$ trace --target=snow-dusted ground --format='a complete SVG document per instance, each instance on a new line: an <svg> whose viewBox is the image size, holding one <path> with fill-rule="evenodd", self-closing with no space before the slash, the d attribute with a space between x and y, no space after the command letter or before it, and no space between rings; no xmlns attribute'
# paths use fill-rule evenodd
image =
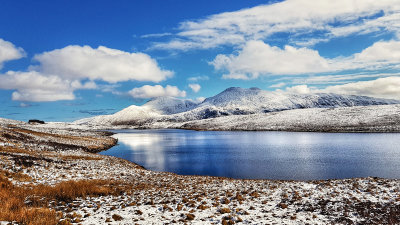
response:
<svg viewBox="0 0 400 225"><path fill-rule="evenodd" d="M318 108L296 109L265 113L261 113L246 115L228 115L215 118L185 121L179 120L172 120L171 117L177 117L183 114L166 115L156 120L143 120L139 123L133 124L115 125L100 123L59 123L49 124L45 126L72 128L95 129L167 129L165 128L180 129L209 130L260 130L283 131L303 131L326 132L400 132L400 104L394 104L392 105L379 105L363 106L328 108Z"/></svg>
<svg viewBox="0 0 400 225"><path fill-rule="evenodd" d="M262 114L244 115L236 115L203 120L192 121L182 125L177 128L209 130L268 130L291 131L347 132L400 132L400 104L394 105L362 106L333 108L327 109L322 108L298 109Z"/></svg>
<svg viewBox="0 0 400 225"><path fill-rule="evenodd" d="M121 181L129 187L126 191L117 196L89 197L85 199L77 199L71 203L56 203L53 208L75 218L79 218L80 224L165 224L169 223L190 224L260 224L389 224L400 224L400 180L373 178L359 178L340 180L310 181L245 180L200 176L184 176L168 173L148 171L133 163L117 158L92 153L114 143L112 138L105 133L98 133L86 130L75 130L69 125L56 123L45 125L29 125L21 123L9 126L7 121L0 119L0 168L14 173L20 173L30 176L33 180L12 180L16 185L41 184L52 185L65 180L98 179ZM70 128L59 129L63 126Z"/></svg>

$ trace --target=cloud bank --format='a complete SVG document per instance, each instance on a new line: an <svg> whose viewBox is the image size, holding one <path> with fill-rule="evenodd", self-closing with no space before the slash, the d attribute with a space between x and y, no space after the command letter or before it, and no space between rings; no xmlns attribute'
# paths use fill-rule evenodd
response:
<svg viewBox="0 0 400 225"><path fill-rule="evenodd" d="M310 46L323 41L325 42L333 38L353 35L373 33L400 33L400 5L397 0L325 0L312 1L308 0L288 0L268 5L263 5L237 11L217 14L201 19L182 22L178 28L179 32L168 42L155 43L153 48L162 49L184 50L197 49L207 49L227 45L239 46L251 40L266 40L274 35L283 33L292 34L289 41L291 45L304 46Z"/></svg>
<svg viewBox="0 0 400 225"><path fill-rule="evenodd" d="M286 75L309 74L332 72L336 72L359 69L364 70L393 69L400 69L400 41L381 41L376 43L360 52L347 57L325 58L319 55L318 51L303 47L299 48L287 45L283 49L267 44L262 41L250 41L236 54L225 55L223 54L218 55L211 63L216 70L223 70L229 72L222 77L228 79L254 79L264 75Z"/></svg>
<svg viewBox="0 0 400 225"><path fill-rule="evenodd" d="M383 98L387 98L400 99L400 77L388 77L384 78L379 78L375 80L354 82L340 85L329 86L323 89L319 89L306 86L308 85L300 85L287 88L286 87L286 91L290 92L303 94L312 93L331 93L351 95L357 95L374 97Z"/></svg>
<svg viewBox="0 0 400 225"><path fill-rule="evenodd" d="M39 63L38 65L33 65L29 67L28 71L9 71L4 74L0 74L0 89L15 90L12 94L12 100L19 101L45 102L49 101L70 100L75 99L74 91L81 89L96 89L98 87L95 81L103 81L112 85L118 82L131 81L142 81L159 82L173 76L173 72L161 69L155 60L148 55L143 53L131 53L109 48L102 46L94 49L89 46L78 46L75 45L35 55L33 59ZM20 48L16 48L12 43L4 41L0 38L0 67L2 62L23 57L25 53ZM165 94L172 94L174 89L167 86Z"/></svg>

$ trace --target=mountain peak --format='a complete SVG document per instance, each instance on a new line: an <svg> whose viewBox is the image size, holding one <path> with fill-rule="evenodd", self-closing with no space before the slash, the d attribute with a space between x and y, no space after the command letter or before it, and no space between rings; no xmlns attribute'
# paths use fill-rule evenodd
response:
<svg viewBox="0 0 400 225"><path fill-rule="evenodd" d="M187 111L193 109L198 104L194 102L194 101L186 99L180 99L173 97L165 96L167 97L157 97L150 100L142 106L144 106L160 112L163 114L173 114L182 112Z"/></svg>
<svg viewBox="0 0 400 225"><path fill-rule="evenodd" d="M227 92L242 90L244 88L238 87L230 87L226 89L222 92L220 93Z"/></svg>

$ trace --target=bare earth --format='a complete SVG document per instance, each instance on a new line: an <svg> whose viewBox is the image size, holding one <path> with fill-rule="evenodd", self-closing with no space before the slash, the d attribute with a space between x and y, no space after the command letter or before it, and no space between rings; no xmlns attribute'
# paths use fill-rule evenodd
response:
<svg viewBox="0 0 400 225"><path fill-rule="evenodd" d="M31 125L14 121L0 119L0 173L15 175L8 177L17 186L53 185L70 180L106 180L116 186L120 185L120 190L117 194L79 198L69 201L50 202L48 207L59 212L59 220L65 224L71 223L80 224L167 224L171 223L186 224L350 224L400 224L400 180L373 178L359 178L339 180L311 181L245 180L199 176L181 176L175 174L149 171L136 164L118 158L100 155L95 153L115 145L117 141L104 132L97 132L84 130L51 128L44 125ZM8 224L5 220L1 224Z"/></svg>

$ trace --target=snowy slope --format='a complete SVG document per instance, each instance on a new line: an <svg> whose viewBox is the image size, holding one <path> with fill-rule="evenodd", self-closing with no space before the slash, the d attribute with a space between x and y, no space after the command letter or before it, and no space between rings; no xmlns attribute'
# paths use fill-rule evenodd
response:
<svg viewBox="0 0 400 225"><path fill-rule="evenodd" d="M400 104L400 101L374 98L362 96L354 96L322 93L318 94L296 94L285 92L273 92L262 90L257 88L243 89L245 88L231 87L215 96L206 99L201 103L198 104L190 100L183 100L171 97L162 97L153 99L142 106L137 106L133 105L118 112L112 115L101 116L80 120L74 123L79 124L114 125L149 126L156 122L168 122L172 123L177 122L181 123L190 121L234 115L264 114L267 113L294 109L313 108L330 108L377 105Z"/></svg>
<svg viewBox="0 0 400 225"><path fill-rule="evenodd" d="M297 109L275 112L259 114L243 115L234 115L222 117L191 121L180 124L176 124L176 128L200 130L255 130L278 131L302 131L325 132L400 132L400 104L392 105L378 105L331 108L319 108ZM152 125L157 127L157 124Z"/></svg>
<svg viewBox="0 0 400 225"><path fill-rule="evenodd" d="M400 103L399 101L383 99L379 99L363 96L355 96L331 94L322 93L316 94L296 94L285 92L277 92L279 91L272 92L263 90L256 88L245 89L236 87L232 87L227 89L216 96L206 99L202 105L209 104L227 110L234 114L237 108L253 113L262 112L280 111L284 110L302 108L323 108L356 106L379 105L393 104Z"/></svg>
<svg viewBox="0 0 400 225"><path fill-rule="evenodd" d="M193 100L184 100L171 97L159 97L149 101L145 104L141 106L132 105L112 115L105 115L82 119L74 122L77 124L83 124L106 125L139 125L153 120L159 118L163 115L169 115L191 110L198 105Z"/></svg>
<svg viewBox="0 0 400 225"><path fill-rule="evenodd" d="M148 102L145 104L143 106L158 112L161 114L167 115L179 113L191 110L196 107L197 107L198 104L191 100L185 100L179 99L172 97L159 97L154 99L153 99Z"/></svg>

